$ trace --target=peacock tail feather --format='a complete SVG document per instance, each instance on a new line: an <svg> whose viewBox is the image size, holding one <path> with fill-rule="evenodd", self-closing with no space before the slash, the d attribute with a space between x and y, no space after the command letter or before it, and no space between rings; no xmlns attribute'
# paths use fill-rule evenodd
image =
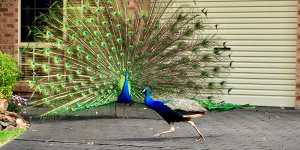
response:
<svg viewBox="0 0 300 150"><path fill-rule="evenodd" d="M49 9L49 13L37 18L43 21L43 25L33 27L32 31L38 39L51 43L51 48L37 49L25 52L36 57L26 63L31 67L33 74L32 79L27 83L44 98L32 102L32 106L46 105L53 108L43 115L57 114L72 111L79 111L96 107L110 103L115 102L123 86L125 70L129 72L130 92L134 102L143 102L141 90L145 85L150 86L155 92L157 96L180 94L181 95L210 98L223 92L226 82L212 80L221 77L231 67L227 48L221 46L217 39L216 34L202 34L204 30L210 30L215 29L206 24L207 12L200 13L187 13L183 7L178 7L173 13L168 13L168 8L173 5L173 0L154 0L146 6L143 0L138 1L138 8L134 10L128 8L126 0L92 0L82 4L68 3L62 8L56 3Z"/></svg>
<svg viewBox="0 0 300 150"><path fill-rule="evenodd" d="M228 103L224 102L225 101L217 102L212 100L204 99L197 99L193 98L192 100L193 100L197 102L203 107L207 109L209 111L218 111L216 112L228 111L238 109L253 109L256 107L249 104L244 104L244 105Z"/></svg>

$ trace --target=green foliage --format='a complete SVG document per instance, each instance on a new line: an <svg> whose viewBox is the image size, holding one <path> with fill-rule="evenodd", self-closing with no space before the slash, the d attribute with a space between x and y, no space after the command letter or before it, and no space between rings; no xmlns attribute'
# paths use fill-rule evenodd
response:
<svg viewBox="0 0 300 150"><path fill-rule="evenodd" d="M19 128L17 129L5 131L0 131L0 146L5 144L11 140L18 137L19 136L23 134L26 130L26 129Z"/></svg>
<svg viewBox="0 0 300 150"><path fill-rule="evenodd" d="M15 84L19 77L19 72L17 64L15 60L8 55L1 52L0 53L0 94L0 98L8 98L12 95L12 91Z"/></svg>
<svg viewBox="0 0 300 150"><path fill-rule="evenodd" d="M22 108L10 101L8 102L8 106L7 110L11 112L13 112L20 113L22 110Z"/></svg>

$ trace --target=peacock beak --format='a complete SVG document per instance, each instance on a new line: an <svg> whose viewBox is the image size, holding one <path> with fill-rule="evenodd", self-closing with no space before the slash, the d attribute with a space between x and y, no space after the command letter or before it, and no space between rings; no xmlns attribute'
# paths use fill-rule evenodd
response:
<svg viewBox="0 0 300 150"><path fill-rule="evenodd" d="M146 91L146 89L144 89L140 92L145 93Z"/></svg>

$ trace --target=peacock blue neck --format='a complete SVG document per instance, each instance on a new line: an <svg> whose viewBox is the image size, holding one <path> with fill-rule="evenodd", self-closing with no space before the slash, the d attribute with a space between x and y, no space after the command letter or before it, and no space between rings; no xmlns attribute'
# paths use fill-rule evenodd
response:
<svg viewBox="0 0 300 150"><path fill-rule="evenodd" d="M154 110L159 113L162 113L170 111L171 110L162 103L164 102L161 102L161 101L157 99L158 100L153 100L152 98L152 94L151 90L145 90L147 91L143 94L145 95L144 100L145 105L150 108Z"/></svg>
<svg viewBox="0 0 300 150"><path fill-rule="evenodd" d="M128 79L128 72L126 71L124 75L124 79L125 77L123 84L121 92L119 96L118 97L118 102L121 103L131 103L130 87Z"/></svg>
<svg viewBox="0 0 300 150"><path fill-rule="evenodd" d="M129 90L129 86L128 79L125 79L121 93L122 94L130 95Z"/></svg>
<svg viewBox="0 0 300 150"><path fill-rule="evenodd" d="M144 94L145 95L144 99L144 103L147 105L148 105L153 101L152 98L151 92L147 90Z"/></svg>

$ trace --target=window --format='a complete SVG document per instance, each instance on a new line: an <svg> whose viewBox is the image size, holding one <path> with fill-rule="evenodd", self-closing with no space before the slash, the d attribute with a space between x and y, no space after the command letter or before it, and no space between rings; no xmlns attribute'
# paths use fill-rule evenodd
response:
<svg viewBox="0 0 300 150"><path fill-rule="evenodd" d="M63 0L21 0L21 42L36 42L34 37L33 34L29 34L30 32L30 27L35 26L37 26L42 25L40 24L42 23L35 19L42 14L47 14L49 8L54 2L58 2Z"/></svg>

